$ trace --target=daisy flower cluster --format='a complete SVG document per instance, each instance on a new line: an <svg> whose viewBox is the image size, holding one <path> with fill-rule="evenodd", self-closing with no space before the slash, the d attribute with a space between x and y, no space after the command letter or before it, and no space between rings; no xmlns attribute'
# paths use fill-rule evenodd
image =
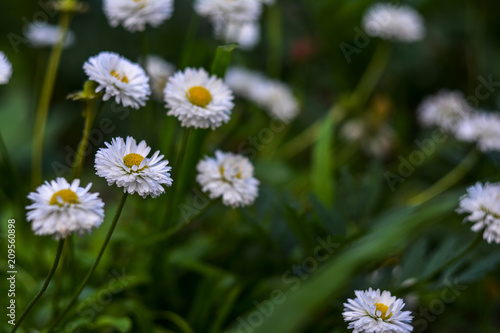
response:
<svg viewBox="0 0 500 333"><path fill-rule="evenodd" d="M425 126L437 126L448 132L452 133L458 139L462 141L476 143L479 150L484 152L493 151L500 151L500 133L497 128L500 128L500 114L496 112L488 112L481 110L477 110L470 106L463 94L458 91L447 91L443 90L432 96L425 98L417 110L419 121Z"/></svg>
<svg viewBox="0 0 500 333"><path fill-rule="evenodd" d="M346 141L361 143L361 148L367 155L382 158L388 156L394 148L394 143L396 136L393 128L389 125L385 123L374 125L369 123L367 118L355 119L347 121L342 128L340 134Z"/></svg>
<svg viewBox="0 0 500 333"><path fill-rule="evenodd" d="M402 311L405 305L402 299L392 296L389 291L385 291L381 292L380 289L374 290L370 288L364 291L360 290L355 291L356 299L348 299L347 303L344 303L344 309L343 316L345 321L349 323L348 329L353 329L353 333L384 333L388 332L397 333L408 333L413 331L413 327L409 324L413 318L410 311Z"/></svg>
<svg viewBox="0 0 500 333"><path fill-rule="evenodd" d="M267 4L269 5L274 3L274 1L264 0L196 0L194 7L196 11L200 16L208 18L214 27L214 31L216 36L230 43L238 43L242 49L252 49L260 41L260 27L258 21L262 12L262 5Z"/></svg>
<svg viewBox="0 0 500 333"><path fill-rule="evenodd" d="M369 36L376 37L391 41L404 42L415 42L421 40L425 37L426 31L424 21L420 14L411 7L404 5L398 5L387 3L377 3L368 9L363 18L363 25L364 29Z"/></svg>
<svg viewBox="0 0 500 333"><path fill-rule="evenodd" d="M284 122L289 122L295 118L299 112L299 104L297 100L294 96L289 86L282 82L270 79L260 73L248 70L241 67L233 67L228 69L226 76L226 83L236 94L249 100L266 110L271 117L278 119Z"/></svg>

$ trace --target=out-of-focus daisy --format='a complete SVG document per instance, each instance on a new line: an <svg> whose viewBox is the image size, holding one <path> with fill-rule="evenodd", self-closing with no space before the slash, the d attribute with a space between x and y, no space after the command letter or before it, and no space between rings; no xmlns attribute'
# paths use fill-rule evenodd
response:
<svg viewBox="0 0 500 333"><path fill-rule="evenodd" d="M60 42L63 37L63 31L60 27L56 25L52 25L44 22L40 22L36 21L29 24L26 31L25 35L30 45L36 48L39 48L52 46ZM63 46L68 47L74 43L75 37L74 33L71 31L67 31L66 37Z"/></svg>
<svg viewBox="0 0 500 333"><path fill-rule="evenodd" d="M258 43L260 39L260 27L258 23L254 22L240 24L238 23L229 23L224 27L224 31L223 33L225 41L231 43L237 43L240 48L244 50L248 50L254 48Z"/></svg>
<svg viewBox="0 0 500 333"><path fill-rule="evenodd" d="M110 186L115 184L119 187L123 187L125 192L132 194L137 193L145 199L147 196L156 197L166 191L162 185L171 186L173 180L170 176L171 167L168 166L168 160L163 160L164 156L157 151L149 158L147 157L151 150L144 140L137 144L135 139L131 137L127 137L126 141L120 137L112 139L111 144L105 142L106 148L100 148L96 155L95 164L96 174L101 177L105 178Z"/></svg>
<svg viewBox="0 0 500 333"><path fill-rule="evenodd" d="M12 66L5 54L1 51L0 52L0 84L4 84L8 83L12 74Z"/></svg>
<svg viewBox="0 0 500 333"><path fill-rule="evenodd" d="M258 195L258 189L259 181L253 177L254 169L250 161L245 156L215 151L215 158L207 157L198 163L197 168L198 172L197 181L201 186L203 192L208 192L211 199L222 197L223 204L231 207L246 206L252 204Z"/></svg>
<svg viewBox="0 0 500 333"><path fill-rule="evenodd" d="M259 0L196 0L194 7L196 12L201 16L210 19L216 28L216 33L220 33L223 25L227 22L240 23L238 24L253 22L257 21L261 14L262 4Z"/></svg>
<svg viewBox="0 0 500 333"><path fill-rule="evenodd" d="M211 76L203 69L198 69L188 68L183 71L179 71L172 76L167 83L164 93L164 99L169 110L167 115L172 115L176 117L181 121L181 125L185 127L208 128L214 129L229 121L231 112L234 105L232 101L233 95L230 89L224 84L222 80L213 75Z"/></svg>
<svg viewBox="0 0 500 333"><path fill-rule="evenodd" d="M163 22L171 17L173 9L173 0L104 0L104 11L112 27L116 27L120 24L130 32L141 31L145 30L146 25L148 24L154 27L160 26Z"/></svg>
<svg viewBox="0 0 500 333"><path fill-rule="evenodd" d="M494 242L500 245L500 183L491 184L487 183L484 186L478 182L473 186L469 187L466 194L460 198L459 206L457 210L458 213L466 213L470 214L463 221L473 223L471 230L475 232L479 232L483 229L483 238L489 243Z"/></svg>
<svg viewBox="0 0 500 333"><path fill-rule="evenodd" d="M344 303L344 309L343 316L345 321L349 322L348 329L354 329L352 333L385 333L389 332L398 333L407 333L412 332L413 328L410 324L412 317L410 311L401 311L405 305L402 299L397 298L388 291L373 290L371 289L364 291L355 291L356 299L348 299L348 303Z"/></svg>
<svg viewBox="0 0 500 333"><path fill-rule="evenodd" d="M103 101L114 97L116 102L128 106L138 109L140 106L144 106L151 93L149 85L149 79L142 68L138 65L115 53L109 52L101 52L96 56L92 57L84 64L83 68L90 80L95 81L99 84L95 91L98 92L104 91Z"/></svg>
<svg viewBox="0 0 500 333"><path fill-rule="evenodd" d="M32 192L27 196L33 203L27 207L27 219L31 224L33 231L38 235L53 235L55 239L65 238L70 234L75 232L81 235L101 225L104 217L104 204L98 196L98 193L90 193L89 190L92 184L88 184L85 188L80 187L80 180L76 179L70 184L63 178L58 178L49 183L47 180L44 184L37 188L36 192Z"/></svg>
<svg viewBox="0 0 500 333"><path fill-rule="evenodd" d="M473 112L473 110L469 105L463 94L458 91L451 91L442 90L438 94L425 98L420 105L418 109L418 116L421 123L425 126L438 126L446 130L454 131L455 130L457 123Z"/></svg>
<svg viewBox="0 0 500 333"><path fill-rule="evenodd" d="M461 121L456 127L455 133L458 139L469 142L476 142L479 149L484 152L491 151L500 151L500 113L476 112Z"/></svg>
<svg viewBox="0 0 500 333"><path fill-rule="evenodd" d="M347 141L360 143L363 151L368 155L383 158L390 154L395 145L396 135L392 127L387 124L369 124L366 119L354 119L346 122L343 126L340 135Z"/></svg>
<svg viewBox="0 0 500 333"><path fill-rule="evenodd" d="M175 70L175 66L165 60L159 56L155 55L148 55L145 61L145 68L147 73L150 78L150 84L153 96L155 98L160 101L163 101L163 93L167 82L170 76L174 74Z"/></svg>
<svg viewBox="0 0 500 333"><path fill-rule="evenodd" d="M226 82L231 89L237 94L252 101L261 107L269 113L271 117L276 118L284 122L289 122L299 114L299 105L290 88L284 83L276 80L272 80L259 73L255 72L239 67L231 67L226 74Z"/></svg>
<svg viewBox="0 0 500 333"><path fill-rule="evenodd" d="M418 41L424 38L426 31L424 21L420 14L411 7L402 5L395 5L387 3L378 3L368 9L363 18L363 26L367 34L373 37L379 37L387 40L405 42L413 42Z"/></svg>

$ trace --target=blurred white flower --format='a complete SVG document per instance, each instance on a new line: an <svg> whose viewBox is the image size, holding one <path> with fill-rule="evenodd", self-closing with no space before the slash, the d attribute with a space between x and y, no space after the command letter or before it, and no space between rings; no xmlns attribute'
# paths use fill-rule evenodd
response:
<svg viewBox="0 0 500 333"><path fill-rule="evenodd" d="M163 93L167 82L170 76L174 74L175 70L175 66L165 60L159 56L155 55L148 55L145 61L145 66L146 72L150 78L150 84L152 92L154 98L160 101L163 101Z"/></svg>
<svg viewBox="0 0 500 333"><path fill-rule="evenodd" d="M385 333L389 332L396 333L407 333L412 332L413 328L410 323L413 318L410 311L401 311L405 305L402 299L397 298L388 291L373 290L371 289L364 291L355 291L356 299L348 299L348 303L344 303L344 309L343 316L345 321L349 322L348 329L354 329L352 333Z"/></svg>
<svg viewBox="0 0 500 333"><path fill-rule="evenodd" d="M173 8L173 0L104 0L104 11L112 27L116 27L120 24L126 29L131 32L140 31L144 31L147 24L151 25L153 27L157 27L172 16Z"/></svg>
<svg viewBox="0 0 500 333"><path fill-rule="evenodd" d="M255 22L244 23L242 24L229 22L224 28L224 33L223 31L225 41L229 43L238 43L240 48L244 50L249 50L255 47L258 43L260 39L260 28L259 24Z"/></svg>
<svg viewBox="0 0 500 333"><path fill-rule="evenodd" d="M55 25L47 24L49 23L35 21L29 24L26 31L25 35L30 45L36 48L39 48L52 46L60 42L63 37L63 30L59 26ZM68 30L66 36L63 46L67 47L71 46L74 42L75 36L73 32Z"/></svg>
<svg viewBox="0 0 500 333"><path fill-rule="evenodd" d="M0 52L0 84L4 84L8 83L11 77L13 71L11 63L10 63L5 54L1 51Z"/></svg>
<svg viewBox="0 0 500 333"><path fill-rule="evenodd" d="M196 11L200 16L208 18L214 27L214 32L217 38L221 38L228 43L238 43L242 49L247 50L251 49L259 42L260 36L260 29L258 21L262 11L262 0L197 0L194 5Z"/></svg>
<svg viewBox="0 0 500 333"><path fill-rule="evenodd" d="M95 91L98 92L104 91L103 101L106 101L114 96L116 102L137 109L141 106L144 106L151 93L149 85L149 79L142 68L138 65L115 53L109 52L101 52L96 56L92 57L84 64L83 68L91 81L96 81L99 85Z"/></svg>
<svg viewBox="0 0 500 333"><path fill-rule="evenodd" d="M194 7L196 12L202 17L206 17L214 24L217 33L220 33L223 25L227 22L238 23L240 24L253 22L257 21L261 14L262 4L259 0L196 0Z"/></svg>
<svg viewBox="0 0 500 333"><path fill-rule="evenodd" d="M164 99L169 110L167 115L172 115L176 117L181 121L181 125L185 127L208 128L214 129L229 121L231 112L234 106L232 91L226 86L222 80L213 75L211 76L203 69L198 69L188 68L183 71L179 71L172 76L167 83L164 93Z"/></svg>
<svg viewBox="0 0 500 333"><path fill-rule="evenodd" d="M96 154L95 163L96 174L101 177L105 178L110 186L116 183L117 187L123 187L125 192L132 194L137 193L145 199L148 195L154 198L162 194L165 190L162 185L171 186L173 180L170 176L171 167L168 166L168 160L163 160L164 156L157 151L149 158L147 157L151 150L144 140L137 144L135 139L131 137L127 137L126 141L120 137L112 139L111 144L105 142L106 148L100 148Z"/></svg>
<svg viewBox="0 0 500 333"><path fill-rule="evenodd" d="M483 229L483 238L489 243L494 242L500 245L500 183L491 184L487 183L484 186L478 182L473 186L469 187L466 194L460 198L459 206L457 210L458 213L466 213L470 214L464 219L464 222L472 222L473 224L471 230L475 232L479 232Z"/></svg>
<svg viewBox="0 0 500 333"><path fill-rule="evenodd" d="M250 161L245 156L215 151L215 158L211 158L207 157L198 163L197 168L199 173L196 179L201 186L204 193L208 191L211 199L222 197L223 204L232 207L246 206L252 204L258 195L258 189L259 181L253 177L254 169Z"/></svg>
<svg viewBox="0 0 500 333"><path fill-rule="evenodd" d="M346 122L343 126L340 133L345 140L351 142L357 142L361 144L361 149L368 155L382 158L387 156L392 151L396 137L396 135L392 127L387 124L374 125L370 126L365 119L354 119Z"/></svg>
<svg viewBox="0 0 500 333"><path fill-rule="evenodd" d="M425 98L420 105L417 110L419 121L425 126L437 126L450 131L455 130L458 122L470 115L473 111L462 92L456 91L450 91L442 90L435 95Z"/></svg>
<svg viewBox="0 0 500 333"><path fill-rule="evenodd" d="M70 234L75 232L81 235L88 231L101 225L104 217L104 204L98 196L98 193L90 193L89 190L92 185L91 183L84 188L79 186L80 180L75 178L70 185L64 178L58 178L50 182L46 181L44 184L37 188L36 192L32 192L27 196L33 203L27 207L27 219L31 224L33 231L38 235L53 235L55 239L65 238Z"/></svg>
<svg viewBox="0 0 500 333"><path fill-rule="evenodd" d="M469 142L476 142L478 149L484 152L491 151L500 151L500 113L477 112L464 119L457 125L455 133L458 139Z"/></svg>
<svg viewBox="0 0 500 333"><path fill-rule="evenodd" d="M255 72L239 67L231 67L226 74L226 83L236 94L248 99L261 107L269 113L271 117L276 118L284 122L289 122L297 116L299 112L299 105L289 86L282 82L270 79L259 73Z"/></svg>
<svg viewBox="0 0 500 333"><path fill-rule="evenodd" d="M418 41L424 38L426 31L424 21L421 15L411 7L402 5L395 5L387 3L378 3L368 9L363 18L363 26L367 34L373 37L379 37L387 40L405 42L413 42Z"/></svg>

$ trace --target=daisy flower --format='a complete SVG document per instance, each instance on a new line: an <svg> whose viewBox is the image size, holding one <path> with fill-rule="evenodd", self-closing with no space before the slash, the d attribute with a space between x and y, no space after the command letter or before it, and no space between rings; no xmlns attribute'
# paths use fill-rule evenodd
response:
<svg viewBox="0 0 500 333"><path fill-rule="evenodd" d="M223 204L232 207L246 206L252 204L258 195L258 189L259 181L253 177L254 169L250 161L245 156L215 151L215 158L207 157L198 163L197 168L199 173L196 179L201 186L203 192L208 192L211 199L222 197Z"/></svg>
<svg viewBox="0 0 500 333"><path fill-rule="evenodd" d="M464 119L457 125L455 133L458 139L469 142L476 142L478 149L484 152L493 151L500 151L500 114L496 113L481 112L477 112Z"/></svg>
<svg viewBox="0 0 500 333"><path fill-rule="evenodd" d="M60 27L56 25L52 25L44 22L33 22L28 25L25 35L30 45L35 48L50 47L60 42L63 37L63 31ZM63 47L69 47L74 43L75 37L74 33L71 31L67 31Z"/></svg>
<svg viewBox="0 0 500 333"><path fill-rule="evenodd" d="M229 121L231 112L234 105L232 101L234 96L231 91L222 81L215 76L211 76L203 69L198 69L188 68L183 71L179 71L172 76L167 83L164 93L164 99L166 103L166 107L171 110L166 115L172 115L176 117L181 121L181 125L185 127L208 128L214 129Z"/></svg>
<svg viewBox="0 0 500 333"><path fill-rule="evenodd" d="M150 84L152 92L153 97L161 102L163 99L163 92L167 82L170 76L174 74L175 70L175 66L156 55L147 55L145 62L145 66L146 72L150 78Z"/></svg>
<svg viewBox="0 0 500 333"><path fill-rule="evenodd" d="M194 6L195 10L200 16L208 18L214 25L217 34L219 34L225 22L243 23L248 22L253 22L257 21L261 14L262 4L259 0L196 0Z"/></svg>
<svg viewBox="0 0 500 333"><path fill-rule="evenodd" d="M92 185L91 183L84 188L79 186L80 180L75 178L70 185L64 178L58 178L50 182L46 181L44 184L37 188L36 192L32 192L27 196L33 203L27 207L27 219L31 224L33 231L38 235L53 235L55 239L60 239L65 238L70 234L75 232L81 235L101 225L104 218L104 204L98 196L98 193L90 193L89 190Z"/></svg>
<svg viewBox="0 0 500 333"><path fill-rule="evenodd" d="M90 80L95 81L99 84L96 89L96 93L104 91L103 101L107 101L114 96L116 103L120 103L127 108L129 106L137 109L141 106L144 106L150 95L149 79L142 68L138 65L115 53L109 52L101 52L96 56L92 57L84 64L83 68Z"/></svg>
<svg viewBox="0 0 500 333"><path fill-rule="evenodd" d="M354 329L352 333L405 333L412 332L413 327L409 324L413 318L410 311L401 311L405 305L402 299L397 298L388 291L373 290L371 289L364 291L355 291L356 299L348 299L348 303L344 303L344 309L343 316L345 321L349 322L348 329Z"/></svg>
<svg viewBox="0 0 500 333"><path fill-rule="evenodd" d="M450 131L454 130L458 122L473 112L473 110L469 105L463 94L458 91L449 91L443 90L435 95L425 98L418 108L417 112L419 120L424 126L437 126Z"/></svg>
<svg viewBox="0 0 500 333"><path fill-rule="evenodd" d="M244 23L242 24L229 22L229 23L225 25L223 34L226 42L231 43L237 43L240 48L244 50L248 50L254 48L258 43L260 39L260 27L258 23L254 22Z"/></svg>
<svg viewBox="0 0 500 333"><path fill-rule="evenodd" d="M424 38L426 31L423 19L419 13L411 7L402 5L398 6L384 3L378 3L368 9L363 18L363 23L364 29L368 35L392 41L409 42L413 42L418 41Z"/></svg>
<svg viewBox="0 0 500 333"><path fill-rule="evenodd" d="M144 31L147 24L151 25L153 27L157 27L172 16L173 8L173 0L104 0L104 12L111 26L116 27L120 24L126 29L131 32L140 31Z"/></svg>
<svg viewBox="0 0 500 333"><path fill-rule="evenodd" d="M105 178L110 186L115 184L119 187L123 187L125 192L132 194L137 193L145 199L148 195L154 198L166 191L162 185L171 186L172 180L170 173L171 167L167 166L169 162L157 151L149 158L147 157L151 150L144 140L137 144L135 139L131 137L127 137L126 141L120 137L112 139L111 144L105 142L106 148L100 148L96 155L95 164L96 174L101 177Z"/></svg>
<svg viewBox="0 0 500 333"><path fill-rule="evenodd" d="M494 242L500 245L500 183L491 184L487 183L484 185L478 182L473 186L469 187L466 194L460 198L459 205L457 212L460 213L466 213L470 214L463 221L473 223L471 230L475 232L479 232L483 229L483 238L489 243Z"/></svg>
<svg viewBox="0 0 500 333"><path fill-rule="evenodd" d="M5 84L9 82L11 76L13 71L11 63L10 63L5 54L1 51L0 52L0 84Z"/></svg>
<svg viewBox="0 0 500 333"><path fill-rule="evenodd" d="M251 71L240 67L231 67L226 74L226 82L231 89L237 94L255 103L268 112L271 117L276 118L284 122L288 122L295 118L299 112L299 105L289 86L282 82L277 80L273 80L269 79L260 73Z"/></svg>

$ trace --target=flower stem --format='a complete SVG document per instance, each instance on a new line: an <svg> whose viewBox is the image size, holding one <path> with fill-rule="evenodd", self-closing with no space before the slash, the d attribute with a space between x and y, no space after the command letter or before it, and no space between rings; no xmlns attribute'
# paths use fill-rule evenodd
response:
<svg viewBox="0 0 500 333"><path fill-rule="evenodd" d="M92 128L96 115L94 115L94 110L96 102L94 99L86 101L86 105L84 111L85 122L83 134L82 138L80 142L76 157L73 166L72 175L71 179L79 178L80 176L86 154L90 132ZM103 104L101 101L101 105Z"/></svg>
<svg viewBox="0 0 500 333"><path fill-rule="evenodd" d="M62 35L61 39L53 48L51 52L41 91L34 128L32 159L32 185L36 186L42 182L42 177L43 140L50 103L53 93L55 80L56 78L59 66L61 55L68 31L70 23L73 14L67 11L62 11L60 19L59 26L62 31Z"/></svg>
<svg viewBox="0 0 500 333"><path fill-rule="evenodd" d="M447 190L457 183L461 179L470 171L477 161L479 157L479 155L476 149L474 149L462 160L463 161L459 164L447 174L430 187L418 195L409 200L409 205L418 205L423 203L431 199Z"/></svg>
<svg viewBox="0 0 500 333"><path fill-rule="evenodd" d="M20 317L18 321L11 331L13 333L17 330L29 312L36 303L42 296L46 290L50 282L52 277L56 270L58 266L63 248L65 243L65 239L59 240L59 242L55 257L54 262L41 289L40 290L29 304L25 310Z"/></svg>
<svg viewBox="0 0 500 333"><path fill-rule="evenodd" d="M87 283L94 272L99 263L104 252L110 240L124 206L127 196L127 192L124 192L121 199L114 217L105 239L97 256L93 265L80 285L77 291L73 295L70 301L66 307L49 327L48 332L53 332L56 327L61 321L75 303L78 297Z"/></svg>

